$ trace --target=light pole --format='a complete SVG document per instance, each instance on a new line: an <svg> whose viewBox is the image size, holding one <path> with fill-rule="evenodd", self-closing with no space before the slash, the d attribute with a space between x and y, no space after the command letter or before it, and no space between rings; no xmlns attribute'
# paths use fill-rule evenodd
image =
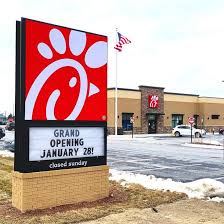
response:
<svg viewBox="0 0 224 224"><path fill-rule="evenodd" d="M224 134L223 136L223 161L224 159ZM224 82L224 80L221 81Z"/></svg>

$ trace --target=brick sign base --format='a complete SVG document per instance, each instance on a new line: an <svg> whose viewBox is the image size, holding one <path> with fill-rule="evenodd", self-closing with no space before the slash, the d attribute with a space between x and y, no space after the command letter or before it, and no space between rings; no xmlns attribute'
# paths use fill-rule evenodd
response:
<svg viewBox="0 0 224 224"><path fill-rule="evenodd" d="M64 169L60 170L39 172L27 173L22 173L14 171L12 174L12 205L18 209L23 212L31 210L49 208L62 205L75 203L87 201L93 201L104 198L109 196L109 167L105 165L103 166L97 166L81 168L69 169Z"/></svg>

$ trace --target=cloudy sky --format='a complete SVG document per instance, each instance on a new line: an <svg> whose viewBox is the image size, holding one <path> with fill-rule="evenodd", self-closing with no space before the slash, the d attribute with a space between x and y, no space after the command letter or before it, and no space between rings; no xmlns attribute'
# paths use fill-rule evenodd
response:
<svg viewBox="0 0 224 224"><path fill-rule="evenodd" d="M165 91L198 94L202 96L207 96L224 97L224 83L221 82L224 78L224 0L125 0L121 1L115 0L37 0L9 0L5 1L1 0L0 28L1 26L0 44L0 112L12 112L14 103L15 69L15 22L22 17L30 18L77 29L107 35L109 39L108 86L115 87L115 51L113 47L116 41L116 26L121 33L129 38L133 42L129 45L124 46L123 51L118 54L118 86L124 88L138 88L138 85L144 85L165 87Z"/></svg>

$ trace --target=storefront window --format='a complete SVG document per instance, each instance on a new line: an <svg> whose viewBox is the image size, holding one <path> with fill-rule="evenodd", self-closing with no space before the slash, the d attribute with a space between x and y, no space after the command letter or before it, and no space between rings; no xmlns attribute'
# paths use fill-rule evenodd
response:
<svg viewBox="0 0 224 224"><path fill-rule="evenodd" d="M122 127L124 131L132 130L132 124L130 123L130 119L133 115L133 113L122 113Z"/></svg>
<svg viewBox="0 0 224 224"><path fill-rule="evenodd" d="M172 128L177 127L175 126L183 124L183 115L177 114L172 114Z"/></svg>
<svg viewBox="0 0 224 224"><path fill-rule="evenodd" d="M221 115L211 115L211 118L214 119L219 119L219 116Z"/></svg>

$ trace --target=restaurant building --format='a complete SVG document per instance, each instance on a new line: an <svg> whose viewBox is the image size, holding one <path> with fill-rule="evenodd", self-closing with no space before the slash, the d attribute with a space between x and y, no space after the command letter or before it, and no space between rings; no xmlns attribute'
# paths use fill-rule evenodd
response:
<svg viewBox="0 0 224 224"><path fill-rule="evenodd" d="M117 116L118 134L126 133L130 133L132 128L131 119L133 116L134 120L134 126L133 124L134 133L170 133L173 127L180 124L188 124L188 117L195 117L195 126L198 128L203 128L209 132L213 130L218 131L219 129L224 127L224 98L206 97L202 97L198 95L192 94L175 93L171 92L164 92L164 87L145 86L141 85L138 89L130 89L118 88L118 112ZM108 134L115 134L115 88L108 88Z"/></svg>

